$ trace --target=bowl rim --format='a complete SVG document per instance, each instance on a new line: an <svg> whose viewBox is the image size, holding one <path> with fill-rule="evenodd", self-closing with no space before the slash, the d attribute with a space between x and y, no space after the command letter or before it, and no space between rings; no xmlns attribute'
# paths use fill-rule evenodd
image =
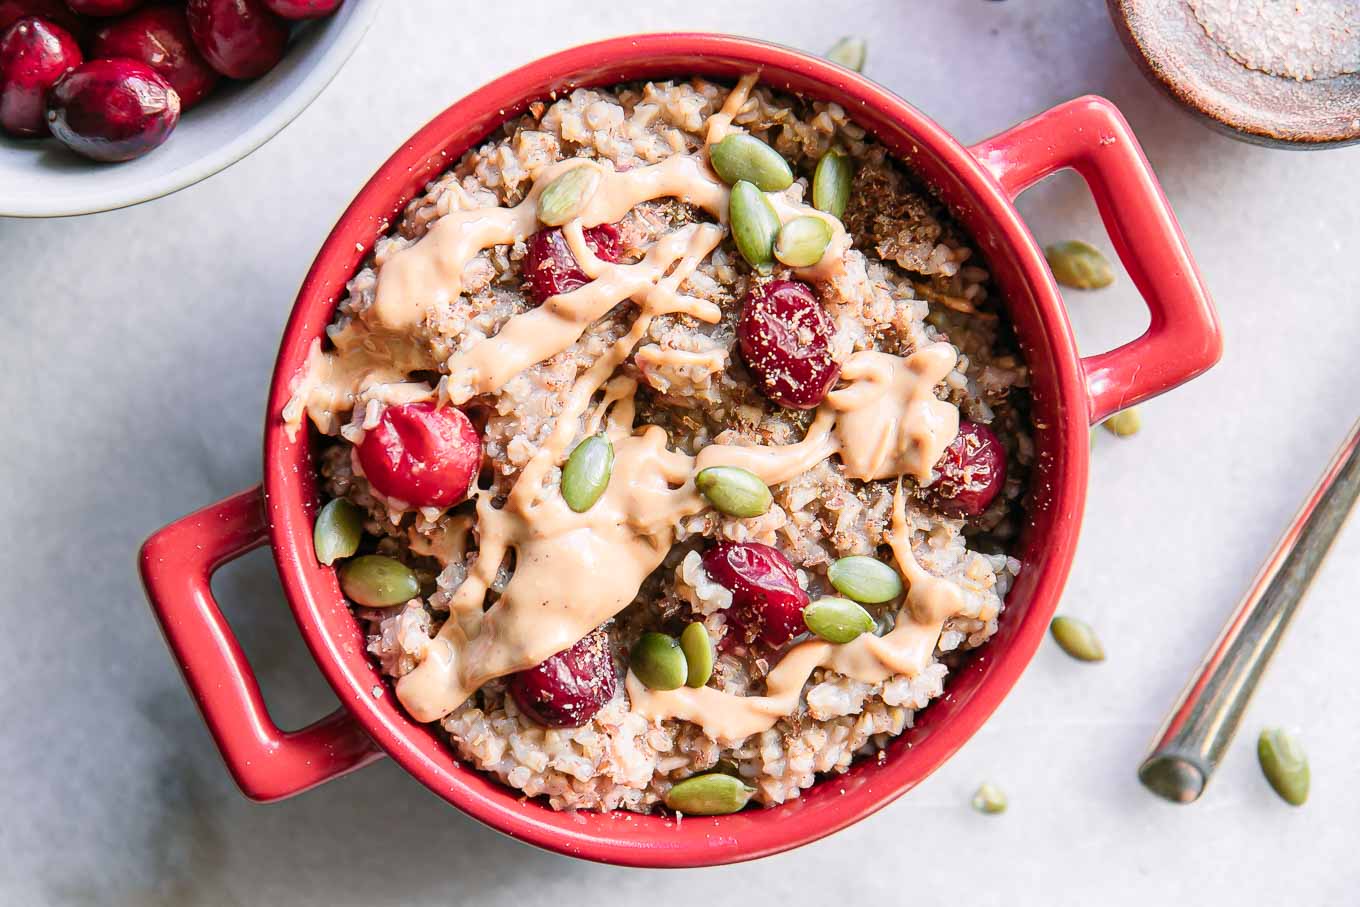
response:
<svg viewBox="0 0 1360 907"><path fill-rule="evenodd" d="M165 174L119 187L114 180L114 187L86 195L81 200L60 204L25 203L0 197L0 217L33 218L67 217L98 213L130 207L170 195L226 170L263 146L301 114L335 78L356 49L373 22L384 0L348 0L346 18L341 22L339 35L296 86L251 127L223 146Z"/></svg>
<svg viewBox="0 0 1360 907"><path fill-rule="evenodd" d="M1089 409L1086 385L1070 324L1040 249L998 180L969 150L918 109L867 78L810 54L764 41L709 33L655 33L607 39L551 54L501 76L444 110L400 146L355 197L321 247L286 324L271 383L264 436L264 485L271 548L290 607L309 650L339 698L378 746L436 794L493 829L548 850L604 863L644 867L693 867L739 862L778 853L824 837L875 812L924 779L966 742L1008 694L1046 633L1074 555L1087 486ZM677 75L730 74L768 69L776 80L791 73L837 97L854 118L858 109L892 122L926 150L969 192L1014 262L1015 279L1034 296L1034 333L1045 345L1052 394L1035 437L1047 459L1036 457L1036 475L1045 479L1044 503L1025 530L1042 536L1042 561L1022 573L1007 598L1008 608L1022 584L1026 591L1022 615L1003 627L1005 646L988 645L971 660L982 677L965 697L956 695L958 676L922 715L943 714L943 724L915 743L910 728L889 744L894 756L909 748L912 759L857 760L848 774L819 782L797 799L773 808L714 818L556 812L516 793L461 761L446 742L402 713L364 652L364 641L329 569L317 566L310 545L317 488L309 450L312 428L290 441L279 415L308 346L329 324L346 282L417 190L531 101L571 87Z"/></svg>

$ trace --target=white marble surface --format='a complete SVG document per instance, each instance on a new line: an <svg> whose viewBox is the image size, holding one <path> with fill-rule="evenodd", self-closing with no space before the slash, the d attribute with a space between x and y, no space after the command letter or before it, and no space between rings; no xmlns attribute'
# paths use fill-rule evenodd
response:
<svg viewBox="0 0 1360 907"><path fill-rule="evenodd" d="M1303 154L1248 147L1204 130L1144 84L1116 41L1099 0L880 0L853 2L690 0L678 5L522 0L478 8L436 0L395 0L342 75L293 126L242 164L184 193L131 210L63 222L0 221L0 349L7 428L0 451L8 532L0 553L7 623L0 640L0 904L330 904L719 903L739 895L767 902L1038 904L1356 903L1360 661L1349 648L1360 633L1360 528L1344 534L1246 718L1244 733L1203 801L1184 809L1157 801L1138 787L1133 770L1165 709L1358 410L1360 149ZM1083 542L1062 609L1097 625L1111 655L1103 666L1081 666L1047 645L986 729L919 789L858 826L797 852L742 866L661 875L585 864L517 845L459 814L386 762L281 805L252 806L236 794L149 618L133 568L136 545L157 526L257 480L263 396L280 328L312 255L344 204L397 143L442 107L505 69L557 48L610 34L671 28L729 30L819 51L845 30L871 34L869 72L970 142L1081 92L1104 93L1125 110L1161 178L1223 313L1226 360L1205 378L1145 407L1145 431L1131 442L1099 437ZM296 638L266 555L257 553L223 572L217 585L281 722L297 724L330 708L330 694ZM1273 797L1255 767L1252 738L1268 722L1297 726L1308 745L1316 783L1310 803L1294 811ZM1060 178L1028 194L1021 205L1039 239L1105 238L1079 181ZM1146 318L1129 282L1070 302L1087 353L1136 335ZM973 813L967 798L987 778L1010 793L1011 811L996 818Z"/></svg>

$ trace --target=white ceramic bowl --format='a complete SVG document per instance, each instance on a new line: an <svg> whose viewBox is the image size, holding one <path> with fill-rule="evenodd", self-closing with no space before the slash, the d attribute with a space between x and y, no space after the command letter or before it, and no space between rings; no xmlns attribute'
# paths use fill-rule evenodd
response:
<svg viewBox="0 0 1360 907"><path fill-rule="evenodd" d="M270 139L315 99L351 55L377 13L382 0L346 0L333 16L298 27L283 60L262 79L237 83L224 80L208 99L186 114L165 144L137 160L105 165L79 157L53 140L23 141L0 135L0 216L39 217L76 215L115 209L164 196L198 182L240 160Z"/></svg>

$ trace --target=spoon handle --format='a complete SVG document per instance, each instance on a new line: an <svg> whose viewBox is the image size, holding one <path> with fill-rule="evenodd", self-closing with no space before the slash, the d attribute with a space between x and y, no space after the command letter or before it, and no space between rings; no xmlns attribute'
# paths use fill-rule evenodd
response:
<svg viewBox="0 0 1360 907"><path fill-rule="evenodd" d="M1199 798L1234 736L1244 710L1319 567L1360 493L1360 425L1358 421L1269 557L1219 637L1182 693L1139 769L1140 781L1153 792L1173 802L1188 803Z"/></svg>

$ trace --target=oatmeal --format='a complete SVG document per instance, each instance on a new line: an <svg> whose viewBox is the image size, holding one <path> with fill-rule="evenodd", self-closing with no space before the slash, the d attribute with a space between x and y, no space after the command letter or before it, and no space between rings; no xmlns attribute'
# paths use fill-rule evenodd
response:
<svg viewBox="0 0 1360 907"><path fill-rule="evenodd" d="M326 437L320 470L332 502L318 524L318 557L338 564L343 588L402 707L417 721L437 723L462 759L558 809L711 811L782 802L900 734L943 688L950 668L992 634L1019 562L1005 552L1016 534L1031 449L1026 423L1026 373L990 294L989 276L943 208L835 105L781 96L744 77L734 88L697 80L585 89L531 108L429 185L351 283L325 341L315 343L282 417L294 433L308 420ZM675 786L711 772L731 777Z"/></svg>

